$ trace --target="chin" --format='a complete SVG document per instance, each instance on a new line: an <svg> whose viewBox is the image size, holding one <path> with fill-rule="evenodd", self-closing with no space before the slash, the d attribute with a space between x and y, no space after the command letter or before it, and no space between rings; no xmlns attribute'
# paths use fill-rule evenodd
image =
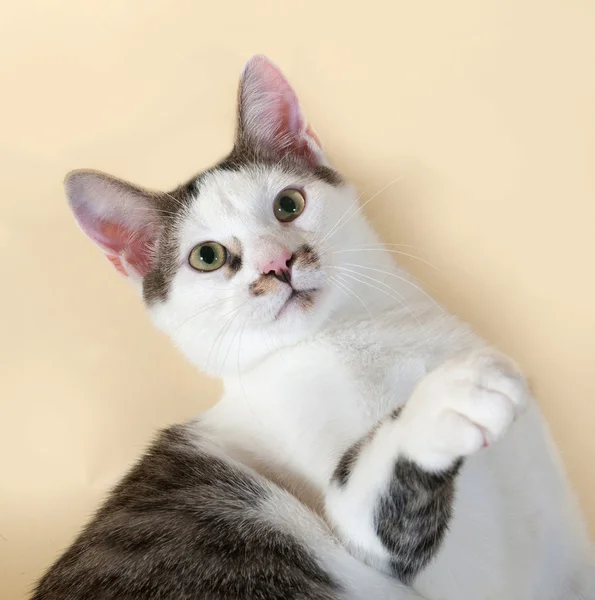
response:
<svg viewBox="0 0 595 600"><path fill-rule="evenodd" d="M266 328L269 333L277 335L281 344L289 340L294 341L311 335L322 328L333 312L333 299L331 291L324 286L314 290L305 290L297 293L287 301L276 313Z"/></svg>
<svg viewBox="0 0 595 600"><path fill-rule="evenodd" d="M244 323L239 319L232 323L225 315L230 312L228 306L221 308L222 314L211 318L208 313L200 314L200 309L193 304L174 310L171 303L154 306L151 311L153 323L170 338L191 363L200 370L215 377L236 376L239 371L249 368L268 354L285 346L296 343L322 330L339 307L341 298L334 288L322 282L315 282L320 286L313 290L304 290L264 306L248 315ZM200 315L194 321L191 316L195 313ZM225 330L226 321L231 324ZM187 327L181 327L185 322Z"/></svg>

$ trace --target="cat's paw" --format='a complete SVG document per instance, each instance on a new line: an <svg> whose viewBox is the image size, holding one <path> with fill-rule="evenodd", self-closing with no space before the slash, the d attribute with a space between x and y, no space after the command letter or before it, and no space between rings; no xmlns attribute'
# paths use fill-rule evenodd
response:
<svg viewBox="0 0 595 600"><path fill-rule="evenodd" d="M484 349L447 362L429 374L421 381L403 410L400 418L405 439L405 452L412 458L431 468L444 468L459 458L467 456L499 439L506 431L526 405L529 393L525 379L517 367L510 359L491 349Z"/></svg>

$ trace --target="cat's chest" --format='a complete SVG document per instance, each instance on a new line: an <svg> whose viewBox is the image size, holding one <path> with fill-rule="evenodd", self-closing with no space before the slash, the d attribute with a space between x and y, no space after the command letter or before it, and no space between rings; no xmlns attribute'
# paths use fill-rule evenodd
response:
<svg viewBox="0 0 595 600"><path fill-rule="evenodd" d="M224 428L237 446L273 465L275 469L288 470L318 486L328 481L341 455L349 445L367 433L374 424L395 406L404 402L423 372L421 361L396 360L395 354L379 346L361 341L353 344L317 343L307 344L279 354L240 380L227 382L225 395L215 412L219 426Z"/></svg>

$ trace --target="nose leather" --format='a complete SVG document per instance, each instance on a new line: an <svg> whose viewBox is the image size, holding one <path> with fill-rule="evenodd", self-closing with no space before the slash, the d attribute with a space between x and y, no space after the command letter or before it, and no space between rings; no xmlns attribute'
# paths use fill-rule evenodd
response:
<svg viewBox="0 0 595 600"><path fill-rule="evenodd" d="M264 275L271 274L279 278L283 276L283 273L288 272L290 268L288 263L289 263L292 257L291 251L287 248L279 246L271 249L271 253L270 253L260 261L259 268L260 272Z"/></svg>

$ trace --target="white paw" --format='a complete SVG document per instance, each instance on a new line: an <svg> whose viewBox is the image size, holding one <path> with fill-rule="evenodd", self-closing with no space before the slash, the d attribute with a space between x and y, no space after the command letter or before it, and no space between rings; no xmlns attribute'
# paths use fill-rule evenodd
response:
<svg viewBox="0 0 595 600"><path fill-rule="evenodd" d="M429 374L420 382L399 418L406 444L404 450L414 459L431 468L444 468L457 459L471 454L499 439L527 404L528 392L526 381L516 365L508 358L490 349L484 349L447 362Z"/></svg>

